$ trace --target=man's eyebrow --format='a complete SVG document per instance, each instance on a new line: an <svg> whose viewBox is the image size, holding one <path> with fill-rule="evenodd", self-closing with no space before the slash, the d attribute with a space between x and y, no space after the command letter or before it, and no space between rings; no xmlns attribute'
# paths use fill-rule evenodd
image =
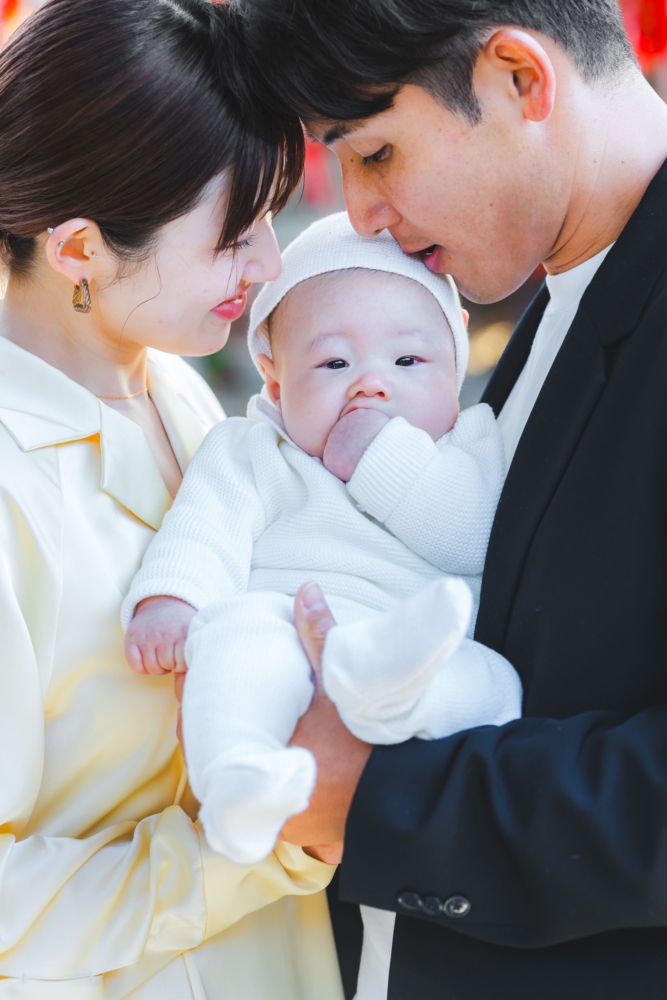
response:
<svg viewBox="0 0 667 1000"><path fill-rule="evenodd" d="M330 126L321 137L313 134L307 126L304 126L306 130L306 134L317 142L321 142L325 146L329 146L338 139L343 139L359 126L359 122L337 122Z"/></svg>

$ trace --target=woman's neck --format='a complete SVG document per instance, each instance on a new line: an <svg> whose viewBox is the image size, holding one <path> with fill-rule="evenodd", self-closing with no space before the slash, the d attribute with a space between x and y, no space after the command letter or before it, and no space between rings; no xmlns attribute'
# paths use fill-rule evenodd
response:
<svg viewBox="0 0 667 1000"><path fill-rule="evenodd" d="M93 313L88 314L76 313L71 303L73 288L69 281L50 269L21 279L10 276L5 296L0 305L0 335L52 365L97 396L126 397L145 389L147 376L147 351L145 347L124 341L122 331L101 328Z"/></svg>

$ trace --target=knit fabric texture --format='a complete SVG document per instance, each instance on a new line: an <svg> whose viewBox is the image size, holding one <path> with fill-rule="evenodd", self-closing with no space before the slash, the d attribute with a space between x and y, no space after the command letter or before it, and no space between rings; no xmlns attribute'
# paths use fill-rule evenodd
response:
<svg viewBox="0 0 667 1000"><path fill-rule="evenodd" d="M502 445L491 409L483 404L463 412L453 430L437 442L401 418L394 418L370 445L348 485L290 441L276 408L260 395L251 401L248 418L231 418L213 429L190 465L173 506L150 547L122 609L126 627L138 602L152 595L180 597L198 609L185 647L189 671L183 707L185 745L192 788L203 807L200 814L210 845L239 863L250 863L269 853L286 818L305 809L315 781L315 763L307 751L285 745L312 697L311 671L293 624L293 596L307 580L319 581L339 625L328 635L324 660L324 684L352 732L377 743L399 742L414 735L436 738L469 726L507 722L520 713L521 688L514 670L500 655L464 638L469 619L471 635L487 544L503 479Z"/></svg>
<svg viewBox="0 0 667 1000"><path fill-rule="evenodd" d="M249 347L251 355L258 368L257 357L262 353L272 356L268 330L268 319L274 310L291 289L307 279L330 272L359 268L386 272L407 277L422 285L435 297L447 320L454 339L456 359L457 385L460 392L468 365L469 343L458 292L451 277L433 274L421 261L406 255L387 230L372 238L362 238L353 229L346 211L328 216L314 223L294 240L282 254L283 266L279 278L265 285L252 306L249 327Z"/></svg>

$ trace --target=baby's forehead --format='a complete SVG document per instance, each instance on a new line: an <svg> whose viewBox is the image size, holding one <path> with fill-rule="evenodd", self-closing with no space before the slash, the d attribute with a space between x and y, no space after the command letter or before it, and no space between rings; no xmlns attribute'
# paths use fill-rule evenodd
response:
<svg viewBox="0 0 667 1000"><path fill-rule="evenodd" d="M319 311L328 308L333 304L348 305L350 290L361 296L365 307L369 305L387 306L387 296L404 304L408 303L412 311L424 310L440 316L447 325L447 320L438 301L429 289L416 280L396 272L360 267L355 267L325 272L305 279L292 287L283 297L270 318L272 323L289 313L290 319L294 319L294 313Z"/></svg>

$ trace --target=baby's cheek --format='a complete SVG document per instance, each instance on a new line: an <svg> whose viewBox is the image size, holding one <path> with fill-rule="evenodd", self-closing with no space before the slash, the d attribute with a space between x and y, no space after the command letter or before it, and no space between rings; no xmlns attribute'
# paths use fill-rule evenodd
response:
<svg viewBox="0 0 667 1000"><path fill-rule="evenodd" d="M338 418L340 408L334 410L325 394L308 394L306 398L296 399L283 397L282 408L283 421L287 432L293 442L305 452L313 457L322 458L329 434Z"/></svg>
<svg viewBox="0 0 667 1000"><path fill-rule="evenodd" d="M448 379L444 381L439 379L422 387L422 391L413 398L413 408L414 418L409 422L427 432L434 440L438 440L453 428L458 418L459 412L459 405L456 384Z"/></svg>

